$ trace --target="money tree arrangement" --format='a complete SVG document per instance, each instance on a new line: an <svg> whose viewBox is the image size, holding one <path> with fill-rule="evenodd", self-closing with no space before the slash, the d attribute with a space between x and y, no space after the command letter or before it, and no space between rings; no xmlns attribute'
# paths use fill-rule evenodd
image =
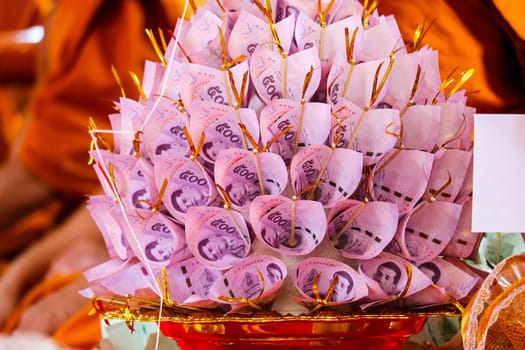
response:
<svg viewBox="0 0 525 350"><path fill-rule="evenodd" d="M236 1L210 1L187 20L179 20L167 45L159 45L150 31L161 62L146 62L138 101L122 97L116 104L119 113L109 115L112 131L91 128L93 166L106 194L90 197L87 205L102 233L112 259L84 273L91 287L81 293L97 300L121 300L129 307L189 313L205 310L226 314L250 314L263 310L292 315L308 314L327 309L348 313L386 307L404 310L464 302L481 281L462 261L473 253L478 236L470 232L472 135L474 109L466 105L467 98L462 86L473 71L454 71L442 81L436 51L421 44L427 27L419 27L410 45L404 43L394 17L378 14L375 3L352 1L240 0ZM103 136L113 134L113 147L108 147Z"/></svg>

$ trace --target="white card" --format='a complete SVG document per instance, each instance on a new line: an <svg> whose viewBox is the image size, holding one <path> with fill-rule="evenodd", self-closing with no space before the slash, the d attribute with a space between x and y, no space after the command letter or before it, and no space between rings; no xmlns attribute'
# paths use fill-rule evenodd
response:
<svg viewBox="0 0 525 350"><path fill-rule="evenodd" d="M472 232L525 232L525 208L524 204L525 196L525 115L511 114L476 114L474 128L473 191Z"/></svg>

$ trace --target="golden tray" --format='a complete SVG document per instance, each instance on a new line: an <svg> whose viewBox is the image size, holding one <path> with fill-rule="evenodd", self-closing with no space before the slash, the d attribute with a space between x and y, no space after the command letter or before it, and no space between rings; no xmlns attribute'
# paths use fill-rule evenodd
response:
<svg viewBox="0 0 525 350"><path fill-rule="evenodd" d="M261 312L251 316L227 316L214 312L203 312L165 316L160 317L160 329L164 335L175 340L182 350L257 349L358 349L402 349L409 337L419 333L428 317L458 316L458 312L442 309L406 313L389 310L387 312L344 315L334 311L320 311L313 315L292 316L269 312ZM136 317L128 312L125 317L121 312L107 312L100 315L104 319L125 319L129 321L158 321L159 319L151 314L139 313Z"/></svg>

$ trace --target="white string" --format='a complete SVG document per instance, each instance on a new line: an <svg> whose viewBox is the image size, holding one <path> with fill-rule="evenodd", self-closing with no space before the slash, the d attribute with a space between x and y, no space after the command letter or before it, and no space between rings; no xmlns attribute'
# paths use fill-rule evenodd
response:
<svg viewBox="0 0 525 350"><path fill-rule="evenodd" d="M183 22L186 16L189 4L189 0L186 0L180 20L182 21L178 28L177 33L175 37L174 46L172 50L171 54L168 60L168 65L165 74L167 74L162 84L160 93L155 102L153 106L149 112L140 129L142 130L153 114L153 112L157 107L162 97L165 93L169 79L169 77L175 56L175 54L177 51L180 34L183 26ZM162 315L163 309L163 293L160 293L161 297L161 301L157 321L157 329L155 345L155 350L158 350L160 338L160 323Z"/></svg>
<svg viewBox="0 0 525 350"><path fill-rule="evenodd" d="M127 227L133 238L138 247L140 245L137 236L131 224L128 219L124 205L119 193L113 181L109 181L110 186L113 193L118 203L124 218ZM144 251L140 250L141 257L144 262L149 274L153 277L155 290L161 296L161 305L163 300L162 292L158 283L154 277L153 269L147 260ZM100 149L97 142L96 136L90 131L91 136L94 142L94 149L98 156L99 160L103 159ZM106 168L104 162L100 161L100 168L105 174L109 179L109 172Z"/></svg>
<svg viewBox="0 0 525 350"><path fill-rule="evenodd" d="M111 130L97 129L94 129L90 130L90 133L95 134L126 134L135 135L136 132L123 130Z"/></svg>
<svg viewBox="0 0 525 350"><path fill-rule="evenodd" d="M169 73L172 67L175 56L178 46L178 42L182 28L182 23L179 27L175 38L174 47L168 61L168 66L165 73L167 75L162 84L160 94L156 99L145 120L140 129L142 130L153 114L159 103L166 91L169 78ZM162 317L164 298L163 292L153 272L151 265L145 255L145 253L141 249L139 253L140 254L143 262L148 272L153 280L153 286L156 292L160 297L160 302L159 311L157 319L157 331L155 345L155 349L158 350L160 338L160 322ZM94 129L89 131L90 134L93 141L95 151L98 156L101 170L105 175L109 177L109 172L102 160L103 159L97 140L96 134L135 134L134 132L121 130L102 130ZM126 210L115 185L113 181L109 181L110 186L115 198L118 202L124 218L127 227L136 244L140 247L140 243L136 234L126 214ZM181 17L181 21L183 21L186 16L189 4L189 0L186 0Z"/></svg>

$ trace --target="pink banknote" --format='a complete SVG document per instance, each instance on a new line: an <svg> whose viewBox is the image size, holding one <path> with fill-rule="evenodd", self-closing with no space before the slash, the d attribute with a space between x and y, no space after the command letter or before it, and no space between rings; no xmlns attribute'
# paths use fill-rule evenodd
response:
<svg viewBox="0 0 525 350"><path fill-rule="evenodd" d="M371 16L368 27L364 32L362 50L357 52L356 62L364 61L366 62L383 58L388 57L390 53L397 52L397 55L406 55L406 49L398 26L393 15L387 16ZM373 73L370 77L374 77Z"/></svg>
<svg viewBox="0 0 525 350"><path fill-rule="evenodd" d="M409 104L425 105L431 103L441 84L441 80L437 58L437 52L426 47L405 55L401 54L396 54L389 77L389 84L383 101L397 109L402 110Z"/></svg>
<svg viewBox="0 0 525 350"><path fill-rule="evenodd" d="M450 241L456 231L462 209L462 205L443 201L424 201L411 212L406 215L401 219L394 239L389 246L388 250L400 255L409 260L413 261L417 264L430 260L439 255Z"/></svg>
<svg viewBox="0 0 525 350"><path fill-rule="evenodd" d="M315 21L304 12L300 12L297 19L295 30L295 38L297 42L297 46L301 49L306 49L312 47L318 47L320 59L331 64L337 54L346 55L345 47L346 48L345 28L349 30L350 36L357 29L358 31L357 42L361 42L363 38L364 32L360 16L353 16L347 17L339 21L330 23L324 29L319 23ZM333 18L330 12L327 19L329 20ZM362 45L356 45L359 47Z"/></svg>
<svg viewBox="0 0 525 350"><path fill-rule="evenodd" d="M337 202L330 210L327 217L328 223L327 230L327 234L334 246L343 256L353 259L367 259L372 258L380 254L393 238L397 228L399 215L396 205L392 203L375 201L369 202L364 202L351 199Z"/></svg>
<svg viewBox="0 0 525 350"><path fill-rule="evenodd" d="M430 152L434 150L438 142L440 119L440 107L435 105L414 105L405 109L403 114L400 115L403 125L402 143L405 148Z"/></svg>
<svg viewBox="0 0 525 350"><path fill-rule="evenodd" d="M158 199L159 193L155 181L153 169L153 165L148 161L143 158L138 158L134 166L130 169L124 169L122 170L128 174L128 192L125 197L121 196L121 200L125 201L129 203L128 207L133 207L137 208L150 209L155 206ZM159 210L164 209L159 207Z"/></svg>
<svg viewBox="0 0 525 350"><path fill-rule="evenodd" d="M333 148L323 145L318 144L304 147L294 156L290 165L290 180L296 193L302 193L301 198L318 201L326 208L330 208L338 201L349 198L356 189L361 179L363 165L362 154L354 150L343 148ZM308 188L320 181L315 187L308 190Z"/></svg>
<svg viewBox="0 0 525 350"><path fill-rule="evenodd" d="M159 212L154 212L150 210L145 210L137 209L133 212L127 213L125 222L121 223L121 227L123 227L126 239L132 251L137 258L145 264L153 268L158 269L186 259L192 255L186 241L184 227L177 223L169 217Z"/></svg>
<svg viewBox="0 0 525 350"><path fill-rule="evenodd" d="M168 61L167 63L168 65L165 70L162 79L159 94L162 94L162 96L174 102L182 101L181 88L181 84L183 77L183 63L175 57L170 57L175 55L171 53L175 49L174 45L175 45L173 40L169 42L169 44L165 56Z"/></svg>
<svg viewBox="0 0 525 350"><path fill-rule="evenodd" d="M276 99L288 99L300 102L303 97L303 85L306 76L311 69L313 72L310 82L304 94L304 100L309 101L316 91L319 85L321 78L320 60L316 49L314 48L303 50L294 54L282 56L278 50L272 51L272 49L265 46L258 46L252 54L250 62L250 75L257 93L260 98L266 103Z"/></svg>
<svg viewBox="0 0 525 350"><path fill-rule="evenodd" d="M178 220L183 223L185 215L189 207L208 205L215 202L217 194L215 185L212 179L206 170L197 161L193 161L183 156L163 154L154 158L154 174L156 183L158 188L162 188L166 180L167 183L162 200L163 204L171 215Z"/></svg>
<svg viewBox="0 0 525 350"><path fill-rule="evenodd" d="M125 297L129 295L154 299L158 299L153 291L152 286L156 283L154 275L146 268L144 264L134 259L122 261L118 258L113 260L109 260L90 269L83 273L90 286L89 290L82 291L81 294L88 297L96 296L101 297Z"/></svg>
<svg viewBox="0 0 525 350"><path fill-rule="evenodd" d="M361 16L351 16L329 24L326 23L333 18L331 8L329 13L323 15L323 23L318 23L311 18L304 12L300 12L297 18L297 22L295 28L295 39L299 49L306 49L314 47L318 50L322 70L321 75L321 83L317 95L319 97L326 97L326 79L336 56L339 55L346 57L347 40L351 40L350 37L354 38L353 48L356 52L361 49L364 33ZM345 34L346 30L349 34L348 38ZM354 30L356 33L355 37L353 37ZM319 16L315 18L319 22Z"/></svg>
<svg viewBox="0 0 525 350"><path fill-rule="evenodd" d="M422 73L419 80L416 92L415 91L414 101L418 104L430 104L436 96L441 84L441 77L438 56L438 51L424 45L419 51L421 54L419 62L422 68Z"/></svg>
<svg viewBox="0 0 525 350"><path fill-rule="evenodd" d="M338 119L332 118L330 137L331 142L342 148L349 148L358 151L363 154L363 161L365 165L372 165L378 162L384 154L386 152L396 145L399 140L395 135L400 134L400 120L399 111L395 109L372 109L365 111L353 103L345 99L341 99L338 105L334 106L335 114Z"/></svg>
<svg viewBox="0 0 525 350"><path fill-rule="evenodd" d="M455 232L452 238L443 250L442 255L463 258L469 258L474 259L478 249L481 240L483 236L483 232L472 232L472 199L471 197L463 203L461 212Z"/></svg>
<svg viewBox="0 0 525 350"><path fill-rule="evenodd" d="M204 265L210 268L224 270L230 268L236 263L247 257L251 250L251 243L252 239L248 227L247 223L243 216L238 212L217 207L208 207L203 206L190 208L186 217L186 238L189 248L195 257Z"/></svg>
<svg viewBox="0 0 525 350"><path fill-rule="evenodd" d="M465 178L457 197L456 202L461 204L471 199L472 198L473 188L473 161L471 161L466 171Z"/></svg>
<svg viewBox="0 0 525 350"><path fill-rule="evenodd" d="M266 20L265 16L259 7L251 0L226 0L222 1L225 11L227 11L230 16L232 16L235 21L239 20L238 16L234 16L235 14L239 15L243 11L251 14L261 19ZM272 18L275 23L276 21L276 12L278 0L272 0L268 1L264 1L260 2L265 9L269 5L269 9L271 9L273 15ZM207 3L210 5L209 3L215 3L211 1Z"/></svg>
<svg viewBox="0 0 525 350"><path fill-rule="evenodd" d="M268 152L256 153L242 149L231 148L220 152L215 164L214 175L216 183L222 187L228 195L231 202L234 208L243 211L248 211L250 205L257 196L265 194L277 195L283 192L288 182L288 174L286 166L283 160L279 155Z"/></svg>
<svg viewBox="0 0 525 350"><path fill-rule="evenodd" d="M457 267L453 264L441 258L437 257L429 261L422 263L416 266L432 280L433 285L404 299L405 305L412 307L428 307L437 305L454 303L466 297L474 288L478 283L480 278Z"/></svg>
<svg viewBox="0 0 525 350"><path fill-rule="evenodd" d="M275 257L266 255L253 255L242 261L237 263L212 285L209 294L212 299L220 303L231 305L230 313L252 311L255 309L269 307L274 299L287 276L287 272L286 265L279 259Z"/></svg>
<svg viewBox="0 0 525 350"><path fill-rule="evenodd" d="M210 289L213 283L222 276L222 271L204 266L195 256L188 259L171 265L167 267L166 272L169 288L171 298L177 305L207 308L214 307L218 304L211 300L209 295Z"/></svg>
<svg viewBox="0 0 525 350"><path fill-rule="evenodd" d="M432 280L428 277L414 265L406 260L396 255L384 252L379 255L371 259L360 261L358 271L369 287L369 293L365 304L362 305L363 308L369 307L378 301L394 301L399 298L406 297L425 289L432 284Z"/></svg>
<svg viewBox="0 0 525 350"><path fill-rule="evenodd" d="M148 111L148 119L144 127L144 132L142 138L146 156L151 159L156 156L164 153L169 154L176 154L184 156L189 154L189 148L188 141L183 130L189 126L188 115L173 107L173 101L166 99L161 99L157 102L148 101L147 105Z"/></svg>
<svg viewBox="0 0 525 350"><path fill-rule="evenodd" d="M287 131L270 146L270 151L281 155L286 164L290 162L295 153L302 147L313 144L323 144L326 142L329 132L331 113L330 105L323 103L306 103L302 104L291 100L278 99L272 101L263 108L260 114L261 136L262 143L266 144L289 128Z"/></svg>
<svg viewBox="0 0 525 350"><path fill-rule="evenodd" d="M350 64L345 56L339 55L335 59L327 78L327 84L328 100L334 105L340 104L341 99L346 99L362 109L366 106L375 107L370 105L373 98L376 92L374 86L378 87L375 81L376 71L378 72L378 77L382 77L386 75L389 59L380 59L364 62L354 65ZM380 90L375 98L375 101L381 101L385 96L388 85L388 79L386 79L384 88Z"/></svg>
<svg viewBox="0 0 525 350"><path fill-rule="evenodd" d="M219 68L223 62L221 46L221 41L219 33L219 27L225 31L227 30L221 17L211 11L201 7L189 22L185 22L184 34L180 39L180 45L184 50L185 54L188 56L192 63Z"/></svg>
<svg viewBox="0 0 525 350"><path fill-rule="evenodd" d="M86 206L102 235L109 254L111 258L126 259L134 255L130 252L128 252L129 246L122 227L121 224L124 220L122 210L119 204L115 200L113 196L101 195L96 196L91 196L87 202Z"/></svg>
<svg viewBox="0 0 525 350"><path fill-rule="evenodd" d="M119 102L115 105L119 109L119 113L110 115L110 122L113 130L117 130L122 131L113 135L114 141L114 147L113 151L117 153L130 155L134 153L133 141L138 130L140 130L144 122L146 116L145 105L141 102L126 98L120 98ZM145 150L139 150L142 152Z"/></svg>
<svg viewBox="0 0 525 350"><path fill-rule="evenodd" d="M274 250L286 255L305 255L313 251L320 243L324 238L326 231L326 216L321 203L309 200L301 200L293 201L292 199L282 196L265 195L256 197L250 208L249 214L250 222L258 239L264 242L269 247Z"/></svg>
<svg viewBox="0 0 525 350"><path fill-rule="evenodd" d="M341 20L347 17L356 15L360 17L363 12L363 6L358 0L346 0L324 1L319 2L317 1L291 0L284 1L280 1L278 5L279 7L279 11L283 13L291 13L298 14L303 11L310 19L314 20L318 19L320 9L326 18L326 23L332 23L335 21ZM327 7L331 4L330 8ZM319 4L321 7L319 10Z"/></svg>
<svg viewBox="0 0 525 350"><path fill-rule="evenodd" d="M271 47L274 40L269 24L266 18L258 16L256 13L263 14L258 8L256 12L252 13L245 11L240 12L230 34L228 44L228 51L231 57L238 57L242 55L249 57L254 53L256 47L260 45L263 46ZM285 52L289 53L294 33L295 17L293 15L275 23L275 29L282 47Z"/></svg>
<svg viewBox="0 0 525 350"><path fill-rule="evenodd" d="M324 300L328 306L334 306L357 301L368 295L368 288L362 277L351 267L341 262L327 258L317 257L312 258L308 258L300 262L292 273L292 279L300 293L301 297L298 298L297 302L306 306L310 309L318 305L319 300Z"/></svg>
<svg viewBox="0 0 525 350"><path fill-rule="evenodd" d="M373 189L372 196L374 200L385 201L398 204L399 215L404 215L413 209L423 195L427 186L430 176L434 155L430 153L416 150L402 150L392 149L383 155L380 161L376 164L369 179L369 188Z"/></svg>
<svg viewBox="0 0 525 350"><path fill-rule="evenodd" d="M153 202L157 200L158 192L153 175L153 169L151 163L143 157L136 158L135 156L112 153L102 150L90 152L95 161L93 167L99 179L105 194L112 197L116 200L122 202L126 208L151 208Z"/></svg>
<svg viewBox="0 0 525 350"><path fill-rule="evenodd" d="M142 88L146 96L150 99L154 99L162 94L162 84L163 78L166 73L166 67L161 63L148 60L145 60L144 71L142 81Z"/></svg>
<svg viewBox="0 0 525 350"><path fill-rule="evenodd" d="M210 101L194 101L188 109L191 115L190 124L191 135L193 140L199 140L202 134L205 133L205 140L200 155L208 161L214 163L219 152L224 149L233 148L237 148L252 149L253 147L241 129L239 125L243 124L246 128L251 136L257 141L259 140L259 125L256 113L253 109L247 108L241 108L237 109L222 104L218 104Z"/></svg>
<svg viewBox="0 0 525 350"><path fill-rule="evenodd" d="M472 151L465 151L457 149L439 149L434 155L434 160L428 186L423 198L427 199L434 195L436 200L441 200L451 202L455 202L467 175L468 169L472 159ZM446 186L441 192L437 191L444 186Z"/></svg>
<svg viewBox="0 0 525 350"><path fill-rule="evenodd" d="M239 89L242 85L244 74L248 72L248 62L245 60L227 70L224 70L194 63L184 63L181 69L185 72L182 80L180 84L181 88L181 97L185 106L190 106L193 101L210 101L221 104L233 106L234 101L234 95L230 81L229 71L232 73L235 86Z"/></svg>
<svg viewBox="0 0 525 350"><path fill-rule="evenodd" d="M472 137L473 134L474 118L475 109L471 107L466 106L464 102L444 102L436 104L441 107L440 132L438 139L438 146L445 146L450 148L466 150L470 150L473 142Z"/></svg>

